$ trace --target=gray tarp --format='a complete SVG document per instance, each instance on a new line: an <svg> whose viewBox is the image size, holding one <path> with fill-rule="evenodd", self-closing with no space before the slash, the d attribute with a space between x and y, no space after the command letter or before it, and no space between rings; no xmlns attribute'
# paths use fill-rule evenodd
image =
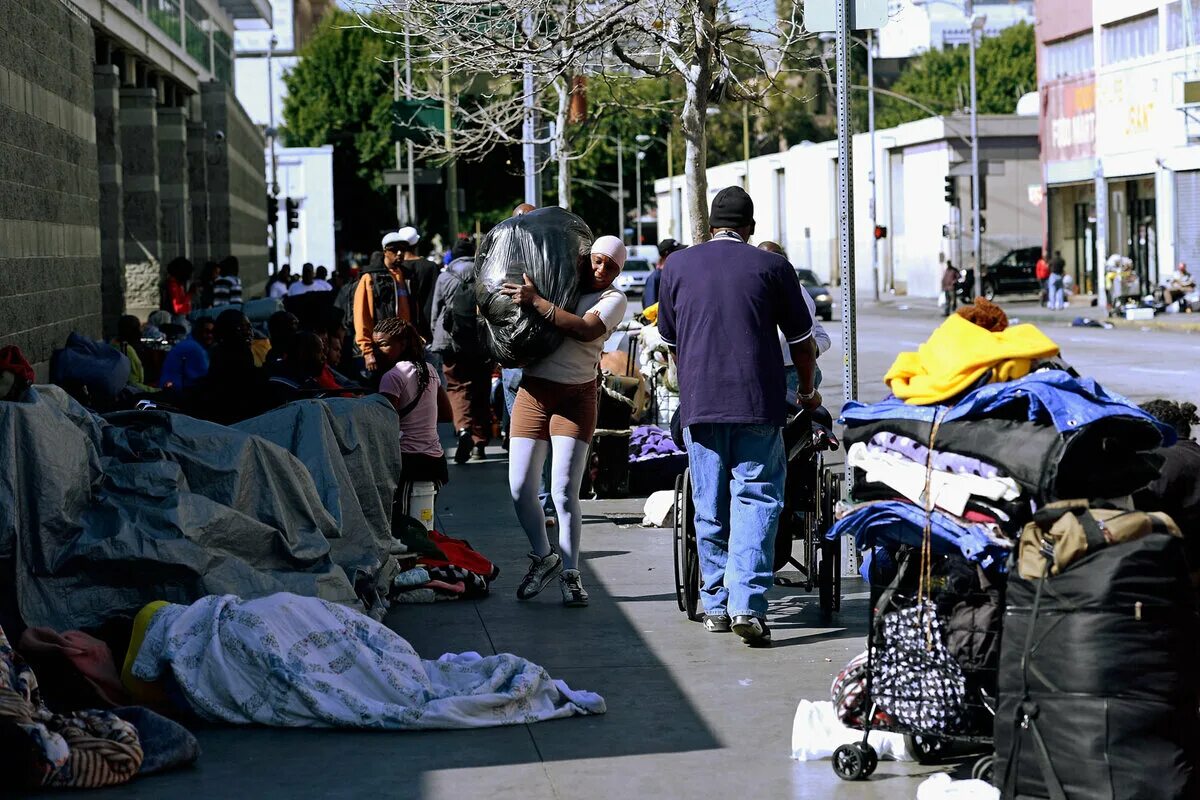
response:
<svg viewBox="0 0 1200 800"><path fill-rule="evenodd" d="M92 415L55 387L38 387L22 403L0 402L0 557L14 556L18 604L26 623L62 630L96 626L111 616L135 613L143 604L158 599L187 604L207 594L235 594L248 598L286 591L358 606L346 570L368 569L385 557L388 526L379 531L400 464L394 413L382 398L288 406L244 425L282 438L283 425L301 423L303 430L286 434L288 443L300 456L249 432L164 412L124 412L105 419ZM338 491L349 484L359 491Z"/></svg>

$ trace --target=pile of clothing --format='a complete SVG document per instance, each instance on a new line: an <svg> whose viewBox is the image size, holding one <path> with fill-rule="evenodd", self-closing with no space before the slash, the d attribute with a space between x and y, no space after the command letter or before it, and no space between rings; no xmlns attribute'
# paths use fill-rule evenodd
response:
<svg viewBox="0 0 1200 800"><path fill-rule="evenodd" d="M403 568L391 578L390 601L407 604L482 598L488 596L492 582L498 577L500 570L488 559L477 551L465 540L452 538L437 531L427 531L418 523L404 526L401 540L410 553L399 558Z"/></svg>
<svg viewBox="0 0 1200 800"><path fill-rule="evenodd" d="M1003 310L983 300L947 319L916 352L900 354L884 379L893 395L876 404L848 403L843 412L848 463L854 468L850 495L828 537L852 536L863 555L862 577L910 605L897 603L872 635L881 655L906 649L905 640L918 627L934 658L944 651L940 682L934 686L905 678L902 670L878 669L890 663L885 656L877 666L872 690L882 709L903 724L934 731L970 727L973 721L963 708L945 709L904 696L908 693L938 694L961 706L964 685L994 693L1008 559L1022 528L1038 508L1063 498L1128 496L1154 479L1162 459L1151 451L1174 440L1175 433L1124 399L1079 376L1058 358L1058 346L1031 324L1008 326ZM913 581L901 574L905 560L919 561L924 580Z"/></svg>

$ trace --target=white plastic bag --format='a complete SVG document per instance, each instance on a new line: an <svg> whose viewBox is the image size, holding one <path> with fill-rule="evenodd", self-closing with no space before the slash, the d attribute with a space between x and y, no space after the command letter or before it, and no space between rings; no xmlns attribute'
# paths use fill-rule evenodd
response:
<svg viewBox="0 0 1200 800"><path fill-rule="evenodd" d="M671 527L674 523L675 492L671 490L661 490L653 493L647 498L644 509L643 527L649 527L662 528Z"/></svg>
<svg viewBox="0 0 1200 800"><path fill-rule="evenodd" d="M844 726L837 717L832 701L814 702L802 699L798 705L793 723L792 742L792 758L799 761L817 760L831 757L835 749L840 745L861 741L863 732ZM872 732L867 740L875 749L879 758L901 761L910 761L914 760L905 747L903 735L885 732Z"/></svg>

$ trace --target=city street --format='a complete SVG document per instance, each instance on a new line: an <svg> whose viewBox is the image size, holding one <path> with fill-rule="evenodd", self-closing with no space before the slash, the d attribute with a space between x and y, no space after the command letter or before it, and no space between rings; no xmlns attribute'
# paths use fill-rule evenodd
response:
<svg viewBox="0 0 1200 800"><path fill-rule="evenodd" d="M217 797L308 798L371 796L431 800L483 795L491 800L569 798L736 796L752 789L755 796L777 798L911 798L922 777L936 770L963 770L955 763L933 766L885 761L870 781L850 784L836 778L828 760L800 764L789 759L792 719L799 699L827 700L831 679L863 646L867 592L859 580L844 581L842 610L829 624L821 620L814 595L777 586L770 608L776 644L770 651L750 650L731 636L708 634L677 611L673 590L670 530L640 528L642 499L585 502L585 573L593 603L585 610L561 608L555 589L528 603L517 603L513 593L526 564L527 544L511 512L503 451L493 446L486 463L452 466L451 481L438 500L439 523L451 535L467 538L503 569L489 599L397 608L386 620L428 658L459 651L512 652L532 659L574 687L597 691L607 699L608 715L511 728L434 733L375 733L213 728L197 731L205 754L195 768L96 793L97 798ZM1045 326L1080 371L1139 401L1155 396L1194 397L1199 382L1185 369L1200 342L1195 334L1077 329ZM859 323L861 396L870 400L884 395L881 378L898 347L915 348L940 320L927 312L891 309L870 310ZM836 348L823 357L826 397L832 408L840 396ZM1147 352L1168 354L1160 362L1147 362ZM837 338L836 320L828 329Z"/></svg>

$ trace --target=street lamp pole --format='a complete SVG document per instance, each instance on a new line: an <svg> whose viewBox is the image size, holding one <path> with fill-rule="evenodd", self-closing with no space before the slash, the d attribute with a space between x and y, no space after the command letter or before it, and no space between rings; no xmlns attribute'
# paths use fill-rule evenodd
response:
<svg viewBox="0 0 1200 800"><path fill-rule="evenodd" d="M749 192L750 185L750 144L749 121L749 101L743 101L743 117L742 121L743 125L743 152L745 176L744 177L744 189Z"/></svg>
<svg viewBox="0 0 1200 800"><path fill-rule="evenodd" d="M872 29L868 29L867 52L868 109L869 136L871 153L869 179L871 195L869 207L872 231L871 251L874 300L877 304L880 300L880 283L878 250L879 242L874 235L874 231L877 226L877 186L876 182L877 158L875 114L875 99L873 66L874 56L874 35Z"/></svg>
<svg viewBox="0 0 1200 800"><path fill-rule="evenodd" d="M274 109L273 74L273 63L274 49L277 42L276 36L272 35L269 40L267 53L268 89L269 133L271 162L271 196L275 199L276 215L270 220L271 240L271 259L274 270L278 272L280 265L278 250L278 199L279 193L277 152L276 148L277 134Z"/></svg>
<svg viewBox="0 0 1200 800"><path fill-rule="evenodd" d="M636 187L635 193L636 197L636 225L635 246L642 244L642 224L641 177L641 163L645 156L645 152L638 147L636 154L635 161Z"/></svg>
<svg viewBox="0 0 1200 800"><path fill-rule="evenodd" d="M976 33L986 20L986 17L975 18L973 8L973 0L965 0L964 9L970 22L969 39L969 54L971 119L970 123L971 131L972 185L973 245L976 276L982 281L983 276L981 244L981 211L980 207L981 191L977 105L978 101L976 78Z"/></svg>
<svg viewBox="0 0 1200 800"><path fill-rule="evenodd" d="M621 139L617 137L616 142L617 146L618 192L618 214L619 218L618 235L623 243L625 239L624 230L625 217L623 173L623 147Z"/></svg>

